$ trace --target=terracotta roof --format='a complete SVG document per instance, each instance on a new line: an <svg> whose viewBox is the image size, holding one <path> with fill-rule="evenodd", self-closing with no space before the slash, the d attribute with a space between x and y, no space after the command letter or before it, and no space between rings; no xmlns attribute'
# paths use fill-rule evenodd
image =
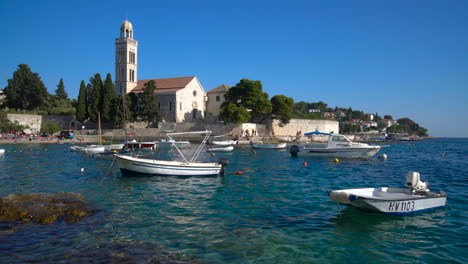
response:
<svg viewBox="0 0 468 264"><path fill-rule="evenodd" d="M158 93L175 92L184 88L195 78L195 76L192 76L188 77L183 77L169 78L153 79L149 79L139 80L136 87L130 91L136 93L141 93L143 92L144 84L150 81L150 80L154 80L156 85L156 89L155 92Z"/></svg>
<svg viewBox="0 0 468 264"><path fill-rule="evenodd" d="M223 84L207 92L208 93L224 92L228 91L228 90L233 87L225 84Z"/></svg>

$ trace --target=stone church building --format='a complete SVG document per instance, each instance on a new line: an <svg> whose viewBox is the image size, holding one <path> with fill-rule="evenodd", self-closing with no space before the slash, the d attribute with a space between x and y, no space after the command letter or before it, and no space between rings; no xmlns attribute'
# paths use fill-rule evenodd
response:
<svg viewBox="0 0 468 264"><path fill-rule="evenodd" d="M180 122L204 119L205 115L207 98L205 90L195 76L187 77L165 78L138 80L138 41L133 38L134 33L132 24L128 21L124 21L121 26L120 31L120 37L116 39L115 44L116 48L115 67L115 87L117 95L126 94L132 92L138 94L143 92L144 84L150 80L154 80L156 85L155 93L158 95L158 105L161 113L165 121L174 122Z"/></svg>

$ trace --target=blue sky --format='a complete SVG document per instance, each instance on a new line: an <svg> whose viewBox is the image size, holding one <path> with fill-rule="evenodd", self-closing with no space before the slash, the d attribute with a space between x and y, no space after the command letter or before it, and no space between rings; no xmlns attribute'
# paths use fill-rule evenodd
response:
<svg viewBox="0 0 468 264"><path fill-rule="evenodd" d="M60 78L64 79L66 91L76 99L81 79L86 81L95 73L114 73L114 40L118 37L121 23L127 18L134 25L134 38L139 41L138 79L196 76L207 91L221 84L235 85L241 78L261 80L265 91L271 96L282 94L292 97L296 102L303 101L309 102L324 101L331 107L340 106L384 115L389 114L396 118L409 117L428 129L431 136L447 136L468 137L468 1L202 1L23 1L5 0L0 2L0 15L4 24L1 31L0 87L4 88L19 64L25 63L38 73L51 93L55 91Z"/></svg>

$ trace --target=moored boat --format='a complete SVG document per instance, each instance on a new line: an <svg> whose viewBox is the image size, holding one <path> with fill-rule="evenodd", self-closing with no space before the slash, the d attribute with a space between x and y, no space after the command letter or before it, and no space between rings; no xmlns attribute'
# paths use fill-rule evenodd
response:
<svg viewBox="0 0 468 264"><path fill-rule="evenodd" d="M420 174L416 172L408 172L406 179L406 183L409 189L387 187L371 188L348 189L329 191L328 194L332 200L342 204L356 207L360 209L380 212L393 215L403 215L412 214L424 211L440 208L445 206L447 197L446 193L442 191L436 192L430 192L428 188L428 183L420 181Z"/></svg>
<svg viewBox="0 0 468 264"><path fill-rule="evenodd" d="M287 144L288 143L266 143L258 144L251 141L250 140L250 144L252 148L259 149L285 149Z"/></svg>
<svg viewBox="0 0 468 264"><path fill-rule="evenodd" d="M381 146L374 145L370 145L365 143L359 143L353 142L343 135L337 134L332 134L317 132L312 132L310 133L306 133L303 135L328 135L328 140L327 144L319 144L307 145L302 147L295 145L291 146L290 150L291 156L296 156L323 157L346 158L368 158L374 156L381 148Z"/></svg>
<svg viewBox="0 0 468 264"><path fill-rule="evenodd" d="M221 146L230 146L235 145L239 142L236 140L225 140L223 141L210 141L209 143L210 145Z"/></svg>
<svg viewBox="0 0 468 264"><path fill-rule="evenodd" d="M0 149L0 155L4 155L5 153L5 149Z"/></svg>
<svg viewBox="0 0 468 264"><path fill-rule="evenodd" d="M211 133L211 131L203 131L199 132L171 133L166 134L169 138L174 135L197 134L201 134L205 136L202 142L196 150L194 155L189 159L181 152L175 141L172 141L172 145L179 153L183 161L171 160L161 160L144 158L127 156L125 155L115 154L116 160L123 174L135 173L165 176L215 176L220 174L224 175L224 168L227 164L226 160L222 159L218 162L196 162L207 139Z"/></svg>
<svg viewBox="0 0 468 264"><path fill-rule="evenodd" d="M207 150L209 152L229 152L234 150L234 146L216 146L214 147L208 147Z"/></svg>

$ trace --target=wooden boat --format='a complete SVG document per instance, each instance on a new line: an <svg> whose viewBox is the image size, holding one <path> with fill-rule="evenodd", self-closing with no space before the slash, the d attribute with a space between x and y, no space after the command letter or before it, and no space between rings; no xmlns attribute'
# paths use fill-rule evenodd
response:
<svg viewBox="0 0 468 264"><path fill-rule="evenodd" d="M332 134L317 132L312 132L310 133L306 133L303 135L328 135L328 140L327 144L321 144L307 145L302 147L295 145L291 146L290 150L291 156L325 157L342 158L368 158L374 156L381 148L381 146L374 145L370 145L363 143L359 143L353 142L343 135L337 134Z"/></svg>
<svg viewBox="0 0 468 264"><path fill-rule="evenodd" d="M285 149L287 143L269 143L257 144L251 141L250 140L250 144L252 148L259 149Z"/></svg>
<svg viewBox="0 0 468 264"><path fill-rule="evenodd" d="M331 199L341 204L353 206L360 209L380 212L393 215L403 215L412 214L424 211L440 208L445 206L447 197L446 193L442 191L436 192L430 192L428 188L428 183L420 181L420 174L417 172L409 172L406 178L406 182L408 189L384 187L374 188L367 188L349 189L329 191L328 194Z"/></svg>
<svg viewBox="0 0 468 264"><path fill-rule="evenodd" d="M229 152L234 150L234 146L222 146L224 147L218 146L219 147L214 146L216 147L208 147L207 150L209 152Z"/></svg>
<svg viewBox="0 0 468 264"><path fill-rule="evenodd" d="M114 154L118 165L123 174L129 174L134 173L155 175L168 176L215 176L220 174L224 175L224 168L227 164L226 160L222 159L218 162L195 162L198 158L211 132L212 131L203 131L199 132L167 133L168 138L175 135L198 134L204 135L204 138L202 142L196 150L194 155L189 159L182 153L177 145L173 142L173 146L179 153L183 160L179 161L173 160L169 161L143 158L127 156L119 154Z"/></svg>

